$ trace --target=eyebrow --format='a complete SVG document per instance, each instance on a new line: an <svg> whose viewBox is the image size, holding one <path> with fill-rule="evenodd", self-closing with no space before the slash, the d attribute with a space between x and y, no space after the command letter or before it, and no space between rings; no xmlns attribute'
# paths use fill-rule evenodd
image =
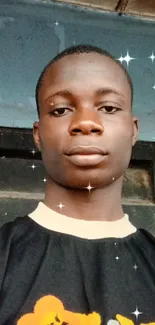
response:
<svg viewBox="0 0 155 325"><path fill-rule="evenodd" d="M106 95L112 93L110 94L114 94L120 97L124 100L125 97L124 97L123 93L120 92L112 88L100 88L96 91L96 95L100 96L102 95ZM63 89L65 90L61 90L55 93L54 93L47 98L47 100L52 97L60 96L65 97L69 97L74 96L74 92L73 94L70 90L66 89Z"/></svg>
<svg viewBox="0 0 155 325"><path fill-rule="evenodd" d="M120 97L124 98L124 94L112 88L99 88L96 92L97 95L104 95L112 93Z"/></svg>
<svg viewBox="0 0 155 325"><path fill-rule="evenodd" d="M52 97L58 96L62 96L66 97L73 96L73 93L70 91L66 89L62 90L61 90L53 94L52 93Z"/></svg>

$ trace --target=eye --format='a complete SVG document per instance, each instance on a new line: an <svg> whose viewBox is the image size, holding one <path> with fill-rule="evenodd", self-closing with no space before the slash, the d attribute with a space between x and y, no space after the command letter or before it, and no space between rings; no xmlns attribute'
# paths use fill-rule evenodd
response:
<svg viewBox="0 0 155 325"><path fill-rule="evenodd" d="M116 111L120 111L121 109L120 108L108 105L104 105L106 106L101 107L101 109L105 109L106 113L112 114L116 112Z"/></svg>
<svg viewBox="0 0 155 325"><path fill-rule="evenodd" d="M58 108L48 113L51 115L56 116L62 116L67 114L64 114L67 109L69 112L69 109L65 107L61 107L63 108Z"/></svg>

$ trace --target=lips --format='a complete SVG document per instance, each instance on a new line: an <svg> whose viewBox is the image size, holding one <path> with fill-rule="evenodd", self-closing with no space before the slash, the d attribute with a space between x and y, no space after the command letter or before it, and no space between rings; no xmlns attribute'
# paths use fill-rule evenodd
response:
<svg viewBox="0 0 155 325"><path fill-rule="evenodd" d="M67 153L68 156L73 155L92 155L97 154L101 155L105 155L108 154L101 149L101 148L89 146L78 146L74 147L67 152Z"/></svg>
<svg viewBox="0 0 155 325"><path fill-rule="evenodd" d="M78 146L69 150L66 156L67 159L73 164L77 166L86 167L90 167L95 166L102 162L106 159L107 153L105 152L100 148L89 146Z"/></svg>

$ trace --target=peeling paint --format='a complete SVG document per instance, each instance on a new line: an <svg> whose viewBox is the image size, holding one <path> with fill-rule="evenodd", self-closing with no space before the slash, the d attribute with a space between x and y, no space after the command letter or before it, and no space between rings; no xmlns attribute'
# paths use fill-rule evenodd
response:
<svg viewBox="0 0 155 325"><path fill-rule="evenodd" d="M56 25L54 27L55 34L57 37L59 41L59 52L63 51L65 48L65 33L64 26L60 24Z"/></svg>
<svg viewBox="0 0 155 325"><path fill-rule="evenodd" d="M15 22L15 18L13 17L1 17L0 15L0 28L4 28L10 23L14 23Z"/></svg>

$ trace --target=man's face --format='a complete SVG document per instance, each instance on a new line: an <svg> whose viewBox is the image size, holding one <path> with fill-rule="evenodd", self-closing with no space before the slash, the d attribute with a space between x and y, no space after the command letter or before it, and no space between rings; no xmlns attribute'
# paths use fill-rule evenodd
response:
<svg viewBox="0 0 155 325"><path fill-rule="evenodd" d="M34 137L36 144L41 150L43 162L46 170L51 179L55 182L65 187L74 188L80 188L88 186L89 182L93 187L103 187L113 182L111 178L117 179L123 175L130 161L132 147L135 143L137 139L137 120L132 117L131 106L131 92L127 78L121 68L109 58L96 53L68 55L52 65L46 74L39 93L40 115L40 121L34 124ZM87 146L99 148L107 155L86 155L85 148L79 148L79 155L73 156L68 156L68 152L75 147ZM91 151L90 147L87 151Z"/></svg>

